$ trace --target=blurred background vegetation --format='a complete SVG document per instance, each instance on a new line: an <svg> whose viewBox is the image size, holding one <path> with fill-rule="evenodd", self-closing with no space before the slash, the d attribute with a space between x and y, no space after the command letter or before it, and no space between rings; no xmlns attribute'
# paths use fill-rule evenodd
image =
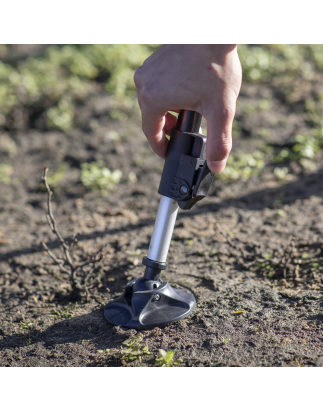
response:
<svg viewBox="0 0 323 411"><path fill-rule="evenodd" d="M139 116L139 112L133 80L134 71L152 53L157 49L159 45L64 45L36 46L34 51L25 55L17 53L17 46L0 45L0 132L20 131L29 128L54 129L66 132L78 126L75 114L78 105L95 93L108 92L112 99L112 108L108 114L114 119L126 119L132 116ZM233 180L240 178L246 179L252 175L260 172L268 162L275 165L274 173L278 180L287 180L291 178L290 164L297 164L304 169L314 170L317 166L315 158L323 146L322 118L323 112L323 93L319 89L305 96L298 85L320 80L323 72L323 45L265 45L261 46L241 45L238 50L243 69L243 83L260 86L270 86L276 96L286 105L305 116L307 131L302 134L295 135L287 145L278 148L266 143L267 129L258 130L258 136L251 135L248 137L263 137L264 144L249 153L241 152L230 156L226 169L219 178ZM238 137L244 134L242 123L245 118L253 113L270 111L274 103L270 97L256 100L253 104L244 105L239 119L234 121L233 136ZM102 187L89 179L89 167L84 167L84 185ZM100 165L96 164L96 173L103 178L112 178ZM12 171L8 164L1 164L0 175L9 176ZM7 147L13 152L16 147L8 142ZM117 181L119 176L113 176Z"/></svg>

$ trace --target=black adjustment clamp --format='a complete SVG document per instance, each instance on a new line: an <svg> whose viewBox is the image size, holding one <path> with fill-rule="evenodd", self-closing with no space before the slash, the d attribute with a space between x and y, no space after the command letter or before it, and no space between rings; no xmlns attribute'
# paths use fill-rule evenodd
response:
<svg viewBox="0 0 323 411"><path fill-rule="evenodd" d="M201 200L207 195L213 180L214 175L207 166L205 151L206 147L206 137L201 134L179 131L174 128L172 132L162 175L158 192L160 194L173 199L177 201L181 209L186 210L190 210L196 202Z"/></svg>

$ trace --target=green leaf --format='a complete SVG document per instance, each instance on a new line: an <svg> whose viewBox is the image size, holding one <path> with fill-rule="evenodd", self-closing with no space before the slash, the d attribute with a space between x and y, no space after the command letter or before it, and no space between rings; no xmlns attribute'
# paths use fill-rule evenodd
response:
<svg viewBox="0 0 323 411"><path fill-rule="evenodd" d="M309 254L307 252L303 252L302 256L300 257L303 259L308 259L309 258Z"/></svg>
<svg viewBox="0 0 323 411"><path fill-rule="evenodd" d="M151 354L148 350L148 345L146 345L143 350L143 353L148 355Z"/></svg>
<svg viewBox="0 0 323 411"><path fill-rule="evenodd" d="M129 354L133 352L132 348L127 348L129 349L124 349L120 352L123 354Z"/></svg>
<svg viewBox="0 0 323 411"><path fill-rule="evenodd" d="M138 355L136 356L143 354L143 351L141 350L134 350L130 353L133 355Z"/></svg>
<svg viewBox="0 0 323 411"><path fill-rule="evenodd" d="M142 341L143 339L143 335L141 333L137 334L134 338L134 341L138 342L138 343Z"/></svg>
<svg viewBox="0 0 323 411"><path fill-rule="evenodd" d="M165 361L167 362L171 362L175 353L175 351L174 350L170 350L170 352L169 350L165 356Z"/></svg>
<svg viewBox="0 0 323 411"><path fill-rule="evenodd" d="M165 358L167 353L165 353L167 352L162 349L159 349L159 352L163 358Z"/></svg>

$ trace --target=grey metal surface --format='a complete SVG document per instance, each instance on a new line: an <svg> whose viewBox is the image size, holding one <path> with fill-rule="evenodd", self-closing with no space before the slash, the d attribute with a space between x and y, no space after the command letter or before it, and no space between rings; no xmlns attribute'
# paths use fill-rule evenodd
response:
<svg viewBox="0 0 323 411"><path fill-rule="evenodd" d="M164 196L161 197L161 198L159 207L148 252L147 257L154 261L162 262L166 262L168 252L173 231L178 211L178 203L174 200Z"/></svg>

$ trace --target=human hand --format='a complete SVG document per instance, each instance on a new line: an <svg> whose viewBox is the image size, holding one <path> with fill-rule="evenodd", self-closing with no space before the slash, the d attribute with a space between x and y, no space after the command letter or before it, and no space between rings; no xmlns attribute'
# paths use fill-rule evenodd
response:
<svg viewBox="0 0 323 411"><path fill-rule="evenodd" d="M227 159L232 147L232 125L236 108L236 102L241 86L242 72L236 46L232 45L163 45L144 62L135 73L134 79L137 90L138 100L142 114L142 128L152 148L160 157L165 158L168 144L167 136L176 125L176 117L167 112L183 109L196 111L203 115L207 122L207 141L206 152L208 167L212 172L219 173L225 168Z"/></svg>

